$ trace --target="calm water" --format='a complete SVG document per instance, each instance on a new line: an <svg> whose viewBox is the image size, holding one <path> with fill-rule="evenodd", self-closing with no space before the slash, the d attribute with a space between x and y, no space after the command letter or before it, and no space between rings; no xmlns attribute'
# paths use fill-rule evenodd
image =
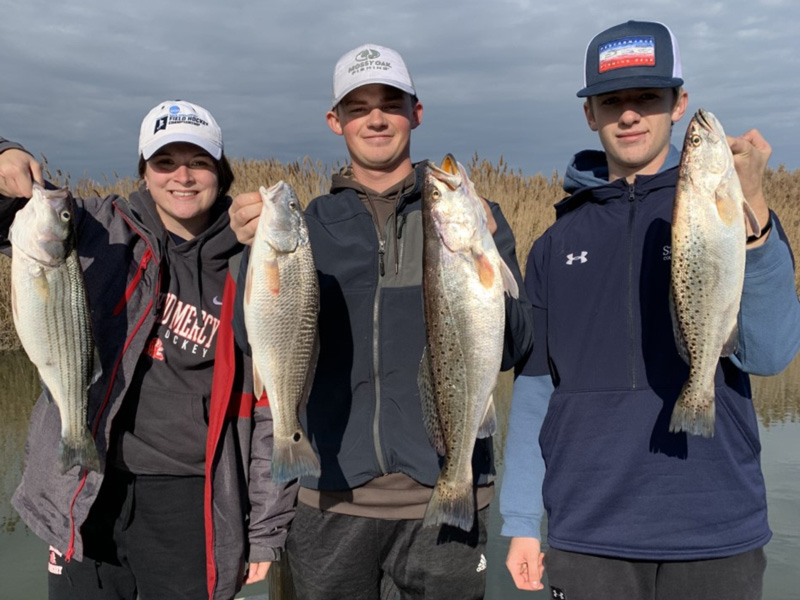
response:
<svg viewBox="0 0 800 600"><path fill-rule="evenodd" d="M757 407L761 421L762 461L768 490L769 518L774 537L767 547L768 564L765 579L764 599L769 600L793 600L800 597L800 475L800 358L778 377L754 380ZM22 355L0 353L0 454L0 583L0 600L44 599L47 595L46 586L47 546L27 529L8 502L21 474L27 421L36 393L37 384L35 373ZM488 571L487 600L545 599L549 596L543 592L534 594L517 591L505 569L504 562L508 540L498 535L499 527L498 501L492 504L488 553ZM241 596L263 595L267 587L262 583L244 589Z"/></svg>

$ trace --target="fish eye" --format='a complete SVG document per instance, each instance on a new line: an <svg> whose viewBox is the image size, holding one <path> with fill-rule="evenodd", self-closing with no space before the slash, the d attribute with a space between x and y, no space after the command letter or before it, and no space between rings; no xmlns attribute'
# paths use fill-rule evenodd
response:
<svg viewBox="0 0 800 600"><path fill-rule="evenodd" d="M296 202L292 201L288 203L290 204L289 205L290 209L295 210L297 209L297 205Z"/></svg>
<svg viewBox="0 0 800 600"><path fill-rule="evenodd" d="M439 199L440 195L440 193L438 189L434 189L431 195L432 199L436 200Z"/></svg>
<svg viewBox="0 0 800 600"><path fill-rule="evenodd" d="M691 142L695 147L700 145L702 141L701 137L697 134L693 134L691 138Z"/></svg>
<svg viewBox="0 0 800 600"><path fill-rule="evenodd" d="M60 217L62 221L67 222L69 221L71 216L69 211L65 211L60 212Z"/></svg>

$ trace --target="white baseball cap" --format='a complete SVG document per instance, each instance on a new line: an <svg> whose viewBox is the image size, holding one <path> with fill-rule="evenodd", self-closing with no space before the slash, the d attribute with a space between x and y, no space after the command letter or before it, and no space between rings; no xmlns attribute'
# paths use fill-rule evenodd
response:
<svg viewBox="0 0 800 600"><path fill-rule="evenodd" d="M162 102L151 110L142 121L139 140L139 152L145 160L149 160L161 147L174 142L187 142L199 146L216 160L221 158L223 151L223 142L221 129L211 114L203 108L187 101L176 100Z"/></svg>
<svg viewBox="0 0 800 600"><path fill-rule="evenodd" d="M333 108L350 92L364 85L376 83L388 85L399 89L413 96L417 95L411 77L405 64L399 53L389 48L374 44L364 44L344 54L335 65L333 84Z"/></svg>

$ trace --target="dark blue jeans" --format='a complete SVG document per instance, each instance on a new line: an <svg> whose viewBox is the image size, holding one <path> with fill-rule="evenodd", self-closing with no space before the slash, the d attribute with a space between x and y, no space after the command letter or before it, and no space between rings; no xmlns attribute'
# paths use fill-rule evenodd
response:
<svg viewBox="0 0 800 600"><path fill-rule="evenodd" d="M49 600L207 600L203 506L204 478L151 475L135 475L109 469L97 498L81 530L84 543L84 559L67 561L51 549L49 571Z"/></svg>

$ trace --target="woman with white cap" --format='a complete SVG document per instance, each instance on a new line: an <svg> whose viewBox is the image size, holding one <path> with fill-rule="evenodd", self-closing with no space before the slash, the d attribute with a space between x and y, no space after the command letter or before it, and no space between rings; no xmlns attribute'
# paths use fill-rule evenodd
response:
<svg viewBox="0 0 800 600"><path fill-rule="evenodd" d="M74 199L75 227L102 374L90 387L87 420L100 460L100 472L75 466L62 473L55 449L61 436L58 409L43 392L32 413L24 474L12 502L28 526L50 545L49 590L50 599L231 598L244 582L261 580L281 551L293 511L291 494L269 482L272 424L268 406L252 397L249 365L236 352L230 328L231 303L225 299L230 259L241 250L229 226L228 207L233 174L223 151L222 132L209 111L186 101L166 101L153 108L142 121L139 142L140 189L128 197ZM9 255L8 225L31 195L33 182L44 183L40 165L18 145L0 138L0 250ZM248 576L244 575L245 560L251 562ZM249 480L259 484L248 490Z"/></svg>

